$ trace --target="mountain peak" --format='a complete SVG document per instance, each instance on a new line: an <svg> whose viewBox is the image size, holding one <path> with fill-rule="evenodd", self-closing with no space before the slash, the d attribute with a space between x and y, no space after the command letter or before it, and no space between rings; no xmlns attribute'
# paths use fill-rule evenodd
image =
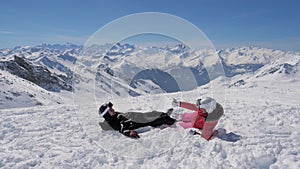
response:
<svg viewBox="0 0 300 169"><path fill-rule="evenodd" d="M188 50L188 49L184 44L180 43L178 44L174 45L176 46L170 47L168 45L167 50L168 50L172 53L177 54L183 53L184 52Z"/></svg>
<svg viewBox="0 0 300 169"><path fill-rule="evenodd" d="M38 45L34 47L39 47L47 49L55 49L59 50L72 49L79 49L83 47L80 45L76 45L71 43L61 44L49 44L43 43L45 44Z"/></svg>

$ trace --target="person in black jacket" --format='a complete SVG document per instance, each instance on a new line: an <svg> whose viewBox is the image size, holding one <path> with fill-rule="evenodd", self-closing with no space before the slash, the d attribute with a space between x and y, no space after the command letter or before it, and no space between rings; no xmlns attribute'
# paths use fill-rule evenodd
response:
<svg viewBox="0 0 300 169"><path fill-rule="evenodd" d="M124 135L133 138L139 138L139 136L135 129L147 126L156 127L160 126L164 124L170 125L174 124L176 120L168 116L172 113L173 109L169 109L167 113L155 111L143 113L139 112L132 112L124 113L116 112L113 108L113 104L110 102L99 107L99 115L105 119L104 123L99 123L102 128L102 129L107 130L112 129L118 131ZM109 126L109 128L106 127Z"/></svg>

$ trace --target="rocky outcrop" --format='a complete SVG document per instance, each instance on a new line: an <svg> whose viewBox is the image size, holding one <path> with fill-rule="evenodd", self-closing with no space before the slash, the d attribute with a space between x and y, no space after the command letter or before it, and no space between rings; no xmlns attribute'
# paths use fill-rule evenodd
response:
<svg viewBox="0 0 300 169"><path fill-rule="evenodd" d="M13 60L3 61L0 62L0 69L5 70L17 76L32 82L45 89L49 91L59 92L59 91L63 90L72 91L71 78L62 75L58 75L49 71L46 67L36 64L24 58L19 57L15 55Z"/></svg>

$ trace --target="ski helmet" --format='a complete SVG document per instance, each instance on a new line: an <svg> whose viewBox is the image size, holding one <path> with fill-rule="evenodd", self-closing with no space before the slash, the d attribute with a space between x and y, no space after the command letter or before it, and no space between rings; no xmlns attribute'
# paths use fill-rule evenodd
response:
<svg viewBox="0 0 300 169"><path fill-rule="evenodd" d="M198 99L196 104L198 108L200 108L205 109L207 113L212 113L213 111L216 107L216 100L212 98L208 97L206 97L202 99Z"/></svg>
<svg viewBox="0 0 300 169"><path fill-rule="evenodd" d="M104 117L104 115L108 112L110 108L112 108L113 105L110 101L109 103L103 104L99 109L99 115L103 117Z"/></svg>

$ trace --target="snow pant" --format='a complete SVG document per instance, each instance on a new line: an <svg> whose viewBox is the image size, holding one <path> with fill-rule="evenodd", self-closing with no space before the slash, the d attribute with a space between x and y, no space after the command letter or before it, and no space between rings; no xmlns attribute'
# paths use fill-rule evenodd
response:
<svg viewBox="0 0 300 169"><path fill-rule="evenodd" d="M196 115L197 117L197 112L192 112L194 113L184 113L182 116L182 122L179 122L179 125L186 129L187 128L191 128L193 127L193 123L192 121L195 117Z"/></svg>
<svg viewBox="0 0 300 169"><path fill-rule="evenodd" d="M142 112L130 112L123 114L124 113L118 115L118 118L123 126L123 129L126 130L132 130L143 127L147 126L156 127L160 126L165 124L170 125L174 124L176 120L170 117L167 113L155 111L151 111L153 112L140 113Z"/></svg>
<svg viewBox="0 0 300 169"><path fill-rule="evenodd" d="M213 134L215 126L218 124L218 121L205 121L204 126L203 124L202 132L201 136L207 140L210 140ZM186 129L187 128L191 128L193 127L193 123L192 120L197 116L197 112L192 112L194 113L184 113L182 116L182 122L179 122L179 125Z"/></svg>
<svg viewBox="0 0 300 169"><path fill-rule="evenodd" d="M118 130L121 132L125 130L132 130L146 126L157 127L165 124L170 125L174 124L176 120L170 117L167 113L155 111L151 111L153 112L140 113L142 112L137 112L119 113L117 118L109 123L105 121L104 122L100 122L99 124L103 130Z"/></svg>
<svg viewBox="0 0 300 169"><path fill-rule="evenodd" d="M213 135L214 129L215 127L218 123L218 121L214 121L210 122L205 122L203 127L201 136L207 140L211 140L210 139Z"/></svg>

